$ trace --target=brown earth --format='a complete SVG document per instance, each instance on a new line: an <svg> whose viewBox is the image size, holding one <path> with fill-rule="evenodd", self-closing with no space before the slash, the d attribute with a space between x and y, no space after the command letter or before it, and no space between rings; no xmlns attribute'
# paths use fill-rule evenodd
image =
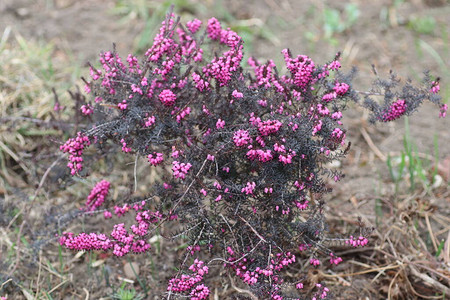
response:
<svg viewBox="0 0 450 300"><path fill-rule="evenodd" d="M229 26L246 22L257 37L249 41L252 55L263 60L271 57L279 64L282 60L280 50L288 47L296 54L307 54L320 62L329 61L340 50L343 54L343 66L356 65L360 71L359 85L368 88L372 79L371 64L375 64L380 74L386 74L391 68L404 79L408 76L416 80L421 72L426 69L442 77L442 94L448 98L450 92L449 81L448 33L450 29L450 5L444 1L406 1L395 7L391 1L354 1L361 13L355 25L335 35L337 44L333 45L325 38L321 19L322 11L328 7L343 10L346 3L338 1L328 1L327 7L322 1L305 0L227 1L187 1L200 9L194 11L187 9L181 12L183 22L195 16L201 19L224 14L222 10L226 8L231 17ZM434 154L433 139L436 135L439 152L437 157L444 182L430 193L423 193L420 189L410 195L405 178L399 202L393 202L393 185L383 158L389 153L396 155L403 150L404 123L400 121L390 124L382 124L372 127L367 124L365 114L359 110L347 114L348 136L353 145L348 157L341 166L348 176L336 186L331 199L328 212L331 226L340 225L339 233L354 228L356 217L361 216L366 225L377 227L377 232L374 236L373 246L381 248L390 243L396 259L414 255L397 240L408 236L408 229L402 229L406 235L393 234L392 239L386 238L393 228L403 226L417 215L417 228L427 228L426 219L434 213L430 226L436 233L436 241L447 240L450 225L438 221L447 220L450 214L447 175L450 167L444 163L450 156L450 119L437 119L437 108L427 104L421 108L421 113L409 119L411 137L421 155ZM115 0L47 0L26 1L4 0L0 3L0 33L8 27L27 39L55 43L57 52L71 53L74 63L82 65L87 61L94 61L100 51L111 49L112 42L116 44L118 52L124 56L135 48L136 40L145 26L143 19L131 18L125 23L121 22L122 17L111 13ZM375 270L376 266L390 266L395 260L387 254L382 255L368 251L357 253L353 260L332 272L323 271L318 275L330 283L336 299L385 299L389 296L393 299L423 299L412 292L407 283L411 281L414 291L432 297L440 290L412 271L396 272L405 267L409 260L402 261L402 266L389 271ZM98 261L103 260L100 267L91 267L87 272L92 276L86 277L88 254L75 260L70 252L62 255L68 262L66 282L52 294L54 299L96 299L112 294L111 288L105 287L104 276L109 273L111 282L120 285L120 277L125 277L123 267L127 261L104 257L94 257ZM130 259L139 263L142 277L159 291L164 291L164 282L173 269L178 251L161 251L148 260L134 256ZM407 26L409 19L426 16L433 17L438 25L432 34L419 34ZM38 274L32 266L27 275L27 264L31 264L31 259L26 263L16 265L16 275L12 277L25 286ZM35 259L57 263L58 257L56 243L52 241L41 249L40 255ZM417 48L419 39L429 46L444 60L444 66L425 48ZM48 203L64 206L69 202L53 190L49 195L58 199ZM215 293L225 298L231 297L218 279ZM374 270L353 276L336 276L337 272L345 274L361 272L361 266L371 266ZM54 275L47 283L49 291L64 280ZM23 289L11 288L17 294L10 294L11 299L23 299ZM449 288L449 283L432 272L429 277ZM86 227L95 229L95 218L84 221ZM381 202L381 222L374 209ZM163 246L172 249L177 245L165 241ZM48 212L50 208L41 206L37 211ZM422 252L421 260L430 259ZM134 287L140 291L140 285L135 282ZM58 213L65 210L58 206ZM264 29L270 34L261 34ZM157 272L145 270L155 268ZM163 1L149 1L154 4ZM71 224L72 230L78 224ZM25 194L31 189L23 189Z"/></svg>

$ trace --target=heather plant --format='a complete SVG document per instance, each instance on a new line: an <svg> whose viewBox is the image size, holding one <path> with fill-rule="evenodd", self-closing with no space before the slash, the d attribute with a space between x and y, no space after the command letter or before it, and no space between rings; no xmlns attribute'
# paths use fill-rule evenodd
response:
<svg viewBox="0 0 450 300"><path fill-rule="evenodd" d="M169 14L142 60L130 54L124 61L115 51L101 52L99 69L90 64L91 79L86 81L85 91L94 99L81 107L82 112L96 121L91 128L80 132L61 146L61 150L69 154L68 171L75 176L87 177L89 166L85 162L85 148L96 147L98 155L105 155L105 145L115 145L123 154L146 158L149 168L157 168L161 179L147 189L148 197L110 207L106 205L111 184L106 178L99 182L89 194L83 212L103 211L104 218L118 220L127 214L133 214L135 222L129 227L119 220L108 233L80 233L64 232L59 239L61 245L75 251L108 251L119 257L132 253L143 253L153 251L148 239L165 228L174 232L170 238L187 238L188 247L180 261L180 268L168 282L166 297L184 296L193 299L208 299L211 292L207 283L211 268L222 268L249 286L255 296L262 299L298 299L307 295L314 299L326 299L329 292L328 287L308 279L308 268L331 267L343 261L330 250L330 245L340 243L349 247L363 247L369 243L370 229L361 226L356 234L340 237L328 236L324 213L325 201L323 195L331 192L329 181L339 182L344 175L327 167L327 163L344 158L350 147L343 122L343 113L351 102L370 110L370 122L389 122L413 113L426 99L439 106L440 116L445 117L447 107L438 95L440 81L426 73L420 86L408 81L402 84L393 72L388 79L377 78L371 90L363 93L354 88L352 82L357 70L341 73L340 54L321 66L305 55L293 56L289 49L282 50L287 72L280 73L272 60L262 63L252 57L248 61L252 73L242 67L244 42L236 32L223 28L216 18L209 19L203 32L201 20L194 19L182 26L173 14ZM286 274L294 265L298 265L295 278Z"/></svg>

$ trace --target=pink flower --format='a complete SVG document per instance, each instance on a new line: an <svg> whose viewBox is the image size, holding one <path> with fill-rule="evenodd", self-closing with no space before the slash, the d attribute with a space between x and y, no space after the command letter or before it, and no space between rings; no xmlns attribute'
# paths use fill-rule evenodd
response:
<svg viewBox="0 0 450 300"><path fill-rule="evenodd" d="M85 115L91 115L93 112L93 107L89 104L85 104L87 105L82 105L80 109L81 109L81 112Z"/></svg>
<svg viewBox="0 0 450 300"><path fill-rule="evenodd" d="M127 109L127 102L128 101L124 100L120 103L117 104L119 105L117 105L119 109L123 110Z"/></svg>
<svg viewBox="0 0 450 300"><path fill-rule="evenodd" d="M338 60L334 60L336 61L331 62L328 67L331 70L336 70L342 67L341 66L341 65L339 61Z"/></svg>
<svg viewBox="0 0 450 300"><path fill-rule="evenodd" d="M221 25L219 21L215 18L212 18L208 20L207 29L208 37L213 40L217 40L221 35Z"/></svg>
<svg viewBox="0 0 450 300"><path fill-rule="evenodd" d="M182 120L187 116L190 114L191 110L191 108L190 107L186 107L186 108L182 110L178 115L177 113L176 119L177 123L181 123L181 119Z"/></svg>
<svg viewBox="0 0 450 300"><path fill-rule="evenodd" d="M216 123L216 128L219 129L223 129L225 125L225 121L220 119L218 119L218 121Z"/></svg>
<svg viewBox="0 0 450 300"><path fill-rule="evenodd" d="M343 261L341 257L337 257L332 253L330 253L330 262L333 266L333 264L337 265L341 262Z"/></svg>
<svg viewBox="0 0 450 300"><path fill-rule="evenodd" d="M175 178L184 179L187 174L189 170L192 166L190 163L181 163L177 161L173 161L172 172L173 170L173 175Z"/></svg>
<svg viewBox="0 0 450 300"><path fill-rule="evenodd" d="M188 21L186 24L186 26L191 33L196 33L199 29L202 24L201 20L195 19L191 21Z"/></svg>
<svg viewBox="0 0 450 300"><path fill-rule="evenodd" d="M405 100L399 99L391 104L391 106L383 111L381 118L382 121L387 122L392 121L399 118L405 113L407 105L406 104Z"/></svg>
<svg viewBox="0 0 450 300"><path fill-rule="evenodd" d="M239 92L236 90L235 89L232 93L232 96L236 98L241 98L243 97L243 93Z"/></svg>
<svg viewBox="0 0 450 300"><path fill-rule="evenodd" d="M201 92L205 90L209 90L209 85L210 85L208 81L204 80L200 77L200 75L195 72L193 72L192 77L196 85L196 88Z"/></svg>
<svg viewBox="0 0 450 300"><path fill-rule="evenodd" d="M239 130L234 133L233 140L235 144L237 147L241 147L247 145L252 142L252 138L250 136L248 131L246 130Z"/></svg>
<svg viewBox="0 0 450 300"><path fill-rule="evenodd" d="M248 159L253 160L257 159L262 162L267 162L273 159L272 151L269 149L265 150L259 149L250 149L246 154Z"/></svg>
<svg viewBox="0 0 450 300"><path fill-rule="evenodd" d="M159 100L166 106L172 106L175 104L176 96L171 90L167 89L164 89L159 95Z"/></svg>
<svg viewBox="0 0 450 300"><path fill-rule="evenodd" d="M88 137L84 135L79 131L76 138L72 138L67 141L64 145L60 146L60 150L66 153L70 153L69 160L70 161L67 165L71 170L71 175L75 175L77 173L82 170L82 166L83 158L82 159L83 150L90 145L90 141Z"/></svg>
<svg viewBox="0 0 450 300"><path fill-rule="evenodd" d="M348 92L348 88L349 90L349 85L345 83L336 83L335 87L333 89L336 93L337 95L341 95L341 96Z"/></svg>
<svg viewBox="0 0 450 300"><path fill-rule="evenodd" d="M266 136L270 134L277 133L282 126L282 124L280 121L276 120L266 120L268 121L258 122L257 125L258 129L262 136Z"/></svg>
<svg viewBox="0 0 450 300"><path fill-rule="evenodd" d="M361 246L362 247L366 246L368 243L368 239L362 236L361 236L356 239L352 236L351 235L349 239L345 241L345 243L350 245L356 248L357 247Z"/></svg>
<svg viewBox="0 0 450 300"><path fill-rule="evenodd" d="M155 124L156 119L155 116L150 116L145 122L144 127L150 127L154 124Z"/></svg>
<svg viewBox="0 0 450 300"><path fill-rule="evenodd" d="M327 103L331 101L337 97L337 93L335 92L330 92L332 93L328 93L324 95L323 94L322 100Z"/></svg>
<svg viewBox="0 0 450 300"><path fill-rule="evenodd" d="M445 118L444 117L446 116L448 108L448 105L447 104L443 104L442 106L441 104L440 111L439 117Z"/></svg>
<svg viewBox="0 0 450 300"><path fill-rule="evenodd" d="M288 69L292 75L292 79L286 79L286 81L291 82L300 87L304 88L313 81L313 73L315 70L315 65L311 58L305 55L298 55L294 60L291 56L288 50L284 49L282 52Z"/></svg>
<svg viewBox="0 0 450 300"><path fill-rule="evenodd" d="M122 143L122 151L126 153L128 153L132 151L133 150L129 147L127 147L127 144L125 140L123 139L122 138L120 142Z"/></svg>
<svg viewBox="0 0 450 300"><path fill-rule="evenodd" d="M432 84L432 86L430 90L431 93L436 94L440 91L440 88L439 81L433 81Z"/></svg>
<svg viewBox="0 0 450 300"><path fill-rule="evenodd" d="M164 161L163 154L164 153L159 153L153 152L153 153L148 155L147 158L151 165L156 166L160 164Z"/></svg>
<svg viewBox="0 0 450 300"><path fill-rule="evenodd" d="M316 267L316 266L320 265L320 260L313 258L310 259L310 264Z"/></svg>
<svg viewBox="0 0 450 300"><path fill-rule="evenodd" d="M344 145L346 136L343 130L339 128L335 128L332 133L331 135L332 139L333 140L337 143L342 143L340 144Z"/></svg>
<svg viewBox="0 0 450 300"><path fill-rule="evenodd" d="M103 180L96 184L96 185L91 191L88 197L87 198L85 209L87 211L93 211L95 210L103 204L108 194L110 186L110 182L106 181L107 180Z"/></svg>
<svg viewBox="0 0 450 300"><path fill-rule="evenodd" d="M112 217L112 213L108 211L104 211L104 213L103 214L105 219L113 218Z"/></svg>
<svg viewBox="0 0 450 300"><path fill-rule="evenodd" d="M247 194L245 195L253 194L253 192L256 186L256 183L254 182L247 182L246 186L240 190L242 191L240 192Z"/></svg>

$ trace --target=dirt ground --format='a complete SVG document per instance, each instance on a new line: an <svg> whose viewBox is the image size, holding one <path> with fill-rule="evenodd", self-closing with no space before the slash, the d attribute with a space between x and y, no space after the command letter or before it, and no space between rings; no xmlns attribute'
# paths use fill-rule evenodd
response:
<svg viewBox="0 0 450 300"><path fill-rule="evenodd" d="M425 295L431 299L447 299L438 292L440 287L450 288L450 282L431 270L426 277L417 274L418 265L406 266L412 261L432 260L438 273L450 275L449 262L425 252L408 253L400 240L413 234L403 227L414 219L420 234L430 228L434 229L436 241L446 240L444 252L450 247L449 229L450 201L448 186L450 163L450 118L439 119L436 107L426 103L421 109L421 113L409 118L411 140L417 145L417 152L423 157L436 156L434 141L437 140L439 172L443 182L429 193L420 188L410 194L405 178L399 197L401 201L393 203L394 188L385 161L389 152L394 157L403 150L404 122L399 121L389 124L369 125L362 109L346 114L349 140L353 143L347 159L338 167L345 171L347 177L335 187L333 194L328 196L330 227L341 226L340 232L350 229L359 215L367 225L377 227L372 246L388 253L371 250L347 254L348 262L331 272L319 272L318 276L333 283L332 290L336 299L425 299L418 295ZM189 0L190 6L180 12L184 23L194 16L204 20L218 14L225 17L224 9L232 16L229 23L248 24L255 38L250 39L251 55L262 60L272 58L279 64L282 60L280 50L289 47L294 54L307 54L318 62L331 60L338 51L342 51L344 68L354 65L358 67L360 78L355 82L367 90L373 78L370 65L375 64L381 76L392 69L405 80L408 76L417 81L424 69L441 76L442 96L449 98L449 58L450 6L446 0L376 1L354 0L360 12L356 23L342 31L333 34L334 42L325 36L321 19L324 10L331 8L344 12L346 2L305 0L197 1ZM109 50L113 42L123 57L133 51L145 25L142 19L135 17L123 21L123 16L111 13L118 0L1 0L0 5L0 33L9 28L26 39L55 43L55 57L60 52L71 58L70 62L84 66L87 61L95 61L100 51ZM105 285L105 273L109 274L111 281L119 285L127 274L123 267L129 261L105 257L80 256L75 259L73 253L64 253L63 257L71 263L64 277L51 270L58 261L58 249L54 240L44 244L35 258L24 263L0 264L8 271L0 271L1 295L9 292L9 299L31 299L20 288L14 287L13 280L35 291L38 272L51 274L44 284L52 293L53 299L95 299L111 296L113 289ZM139 263L142 277L154 286L163 286L159 291L164 291L164 283L176 259L177 251L160 253L147 261L140 257L132 257L131 261ZM53 187L42 189L55 208L41 207L36 209L37 219L40 212L66 212L76 207ZM431 16L437 24L432 34L420 33L411 29L410 20ZM217 299L240 299L236 294L222 292L233 289L222 280L216 280L217 286L214 295L219 295ZM48 259L46 272L36 267L36 261L45 261L44 256ZM85 220L85 228L95 228L96 218ZM92 259L100 261L99 266L88 268L86 263ZM34 184L27 188L22 188L24 195L35 188ZM2 257L6 257L7 247L2 244ZM164 246L172 249L177 245L167 242ZM156 6L164 1L148 1ZM140 291L141 287L135 280L134 287ZM429 277L441 285L427 282ZM7 278L13 267L16 273ZM338 277L338 273L355 275ZM150 273L146 268L160 271ZM394 267L382 270L375 267ZM75 230L78 224L69 224ZM148 36L149 44L154 36ZM376 212L378 204L382 212ZM55 282L63 282L59 288ZM29 234L31 243L34 234Z"/></svg>

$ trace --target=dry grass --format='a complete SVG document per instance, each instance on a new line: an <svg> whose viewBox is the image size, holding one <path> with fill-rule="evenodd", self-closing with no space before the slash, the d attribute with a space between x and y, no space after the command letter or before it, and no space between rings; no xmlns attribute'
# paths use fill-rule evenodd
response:
<svg viewBox="0 0 450 300"><path fill-rule="evenodd" d="M126 278L123 272L124 261L97 253L70 253L58 247L52 234L67 227L57 223L72 219L66 213L76 209L76 203L85 198L93 182L77 178L70 182L64 182L65 160L56 150L59 142L66 139L73 129L70 108L60 114L54 112L55 98L51 88L55 88L62 106L74 106L65 90L75 85L79 76L78 63L74 63L68 54L51 44L26 40L19 34L6 29L0 39L0 258L0 296L8 294L10 299L97 299L111 295L124 283L142 293L143 289L140 280L162 292L166 277L174 271L163 262L173 262L182 251L170 242L159 241L166 251L157 251L150 257L130 256L129 261L140 262L140 273L137 279ZM437 188L425 189L419 185L412 193L405 188L394 196L394 185L387 174L381 174L374 185L384 185L384 190L364 197L352 196L351 190L341 191L341 198L329 202L331 207L329 215L330 228L337 228L336 233L348 233L354 228L356 217L361 216L367 227L375 227L369 247L361 249L335 248L336 253L344 258L342 266L332 269L320 269L308 274L309 283L324 281L339 299L446 299L450 294L450 213L449 209L450 193L446 183ZM373 165L382 170L387 155L380 146L375 135L380 133L363 129L364 121L356 120L348 130L361 133L360 140L353 141L356 149L348 158L359 170L358 175L373 172ZM254 297L253 293L238 281L229 280L216 271L217 277L212 278L214 299L228 299L239 293L242 299ZM113 172L116 182L114 200L120 200L128 191L128 183L134 180L134 162L124 162L126 169ZM63 224L77 231L82 227L98 231L97 217L90 217ZM448 48L448 42L437 35L426 40L440 49ZM265 1L279 10L280 16L287 13L273 2ZM296 17L291 14L288 22L296 22ZM148 171L141 165L137 173ZM448 73L442 82L448 85ZM363 154L356 159L356 150ZM299 274L292 270L293 279ZM383 53L381 57L388 57L390 53Z"/></svg>
<svg viewBox="0 0 450 300"><path fill-rule="evenodd" d="M61 129L69 128L70 108L72 104L65 90L73 86L74 80L70 77L72 73L76 77L78 68L73 68L67 55L60 51L56 51L52 44L25 40L20 34L12 32L8 26L1 37L0 46L0 179L1 185L0 194L6 193L5 188L10 187L23 188L37 180L30 158L34 152L43 145L43 139L49 146L49 137L54 136L61 136ZM54 112L56 92L61 105L67 108L61 112ZM63 126L60 122L66 122ZM52 90L55 86L55 93Z"/></svg>

